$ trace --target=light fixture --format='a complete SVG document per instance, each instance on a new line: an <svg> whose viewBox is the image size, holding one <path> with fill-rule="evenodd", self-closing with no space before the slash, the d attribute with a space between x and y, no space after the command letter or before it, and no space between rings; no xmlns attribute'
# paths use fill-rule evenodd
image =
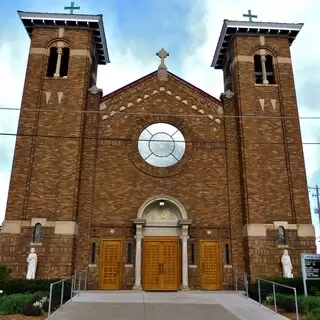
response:
<svg viewBox="0 0 320 320"><path fill-rule="evenodd" d="M164 204L165 204L163 200L160 200L159 202L159 206L164 206Z"/></svg>

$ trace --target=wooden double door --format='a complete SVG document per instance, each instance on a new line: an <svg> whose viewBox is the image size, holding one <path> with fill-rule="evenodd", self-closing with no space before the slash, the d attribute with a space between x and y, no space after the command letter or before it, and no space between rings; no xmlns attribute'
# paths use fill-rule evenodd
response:
<svg viewBox="0 0 320 320"><path fill-rule="evenodd" d="M159 238L151 237L145 237L143 245L143 270L142 285L144 290L165 291L175 291L179 290L180 278L180 254L178 238L173 238L163 237Z"/></svg>

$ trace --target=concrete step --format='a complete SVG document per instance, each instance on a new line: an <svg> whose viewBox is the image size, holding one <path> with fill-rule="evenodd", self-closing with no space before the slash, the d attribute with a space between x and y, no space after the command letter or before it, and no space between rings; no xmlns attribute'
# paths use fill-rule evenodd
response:
<svg viewBox="0 0 320 320"><path fill-rule="evenodd" d="M124 291L104 292L106 291L89 291L82 292L62 308L49 317L50 320L96 320L100 319L117 320L206 320L283 320L288 319L280 315L250 299L245 297L243 293L226 291L216 292L191 291L187 292L146 292Z"/></svg>

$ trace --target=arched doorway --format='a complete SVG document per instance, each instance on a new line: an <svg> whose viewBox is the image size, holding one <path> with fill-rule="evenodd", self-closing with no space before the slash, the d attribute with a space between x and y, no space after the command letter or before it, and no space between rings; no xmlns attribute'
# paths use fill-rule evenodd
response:
<svg viewBox="0 0 320 320"><path fill-rule="evenodd" d="M163 195L148 199L142 204L134 221L136 228L136 248L135 281L134 289L137 290L189 290L188 281L188 265L187 246L189 227L192 221L188 219L186 211L181 203L175 199Z"/></svg>

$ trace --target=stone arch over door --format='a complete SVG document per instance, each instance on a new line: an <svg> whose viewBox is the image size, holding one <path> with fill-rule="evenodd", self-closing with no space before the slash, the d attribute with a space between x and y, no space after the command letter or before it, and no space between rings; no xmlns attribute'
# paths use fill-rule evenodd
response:
<svg viewBox="0 0 320 320"><path fill-rule="evenodd" d="M161 237L172 236L176 236L181 239L182 247L182 281L181 290L189 290L188 281L188 266L187 245L189 229L191 222L183 205L178 200L169 196L161 195L149 198L139 208L137 216L133 221L136 226L136 243L135 276L135 281L134 290L141 290L141 266L142 240L144 236L156 236Z"/></svg>

